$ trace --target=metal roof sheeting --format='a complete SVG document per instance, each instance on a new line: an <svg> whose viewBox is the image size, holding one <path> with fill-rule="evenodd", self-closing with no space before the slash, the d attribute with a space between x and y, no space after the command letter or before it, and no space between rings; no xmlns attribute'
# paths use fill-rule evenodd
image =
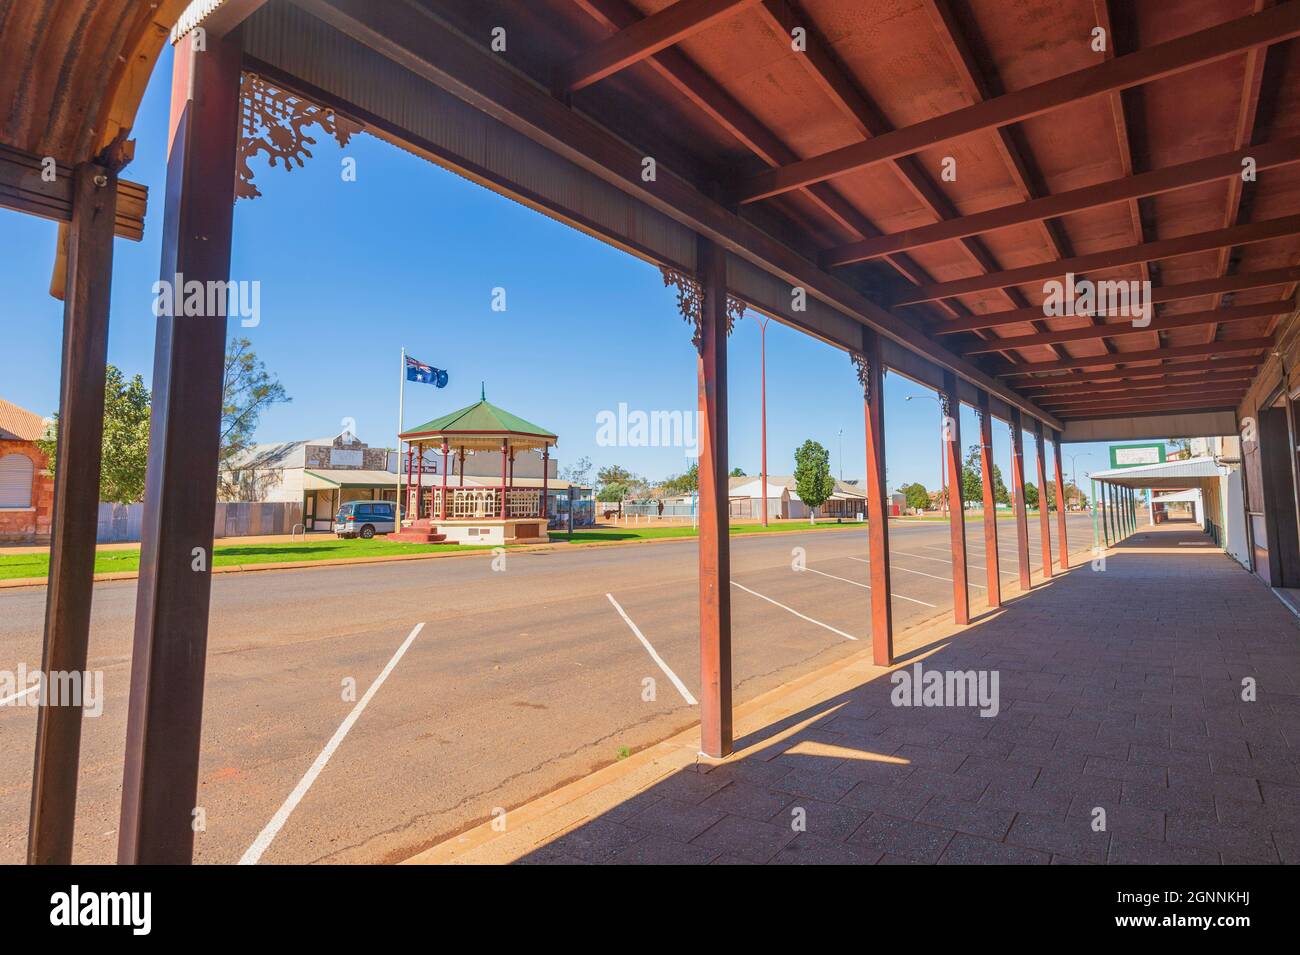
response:
<svg viewBox="0 0 1300 955"><path fill-rule="evenodd" d="M1093 472L1088 475L1090 479L1130 488L1185 488L1218 479L1228 472L1227 468L1216 463L1213 457L1208 456L1157 464Z"/></svg>

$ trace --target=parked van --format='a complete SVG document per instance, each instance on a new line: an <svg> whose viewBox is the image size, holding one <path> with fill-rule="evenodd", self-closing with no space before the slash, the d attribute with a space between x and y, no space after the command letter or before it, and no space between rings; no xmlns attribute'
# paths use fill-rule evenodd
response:
<svg viewBox="0 0 1300 955"><path fill-rule="evenodd" d="M395 503L388 501L351 501L341 505L334 518L334 531L339 538L355 538L371 539L377 534L388 534L396 531Z"/></svg>

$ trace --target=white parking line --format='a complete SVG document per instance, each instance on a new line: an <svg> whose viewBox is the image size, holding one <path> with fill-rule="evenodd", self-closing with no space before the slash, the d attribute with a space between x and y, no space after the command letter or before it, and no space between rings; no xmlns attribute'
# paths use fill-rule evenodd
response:
<svg viewBox="0 0 1300 955"><path fill-rule="evenodd" d="M953 562L949 559L939 558L926 555L922 555L899 551L892 548L890 550L891 557L895 554L902 556L928 560L950 564ZM968 560L968 566L983 570L986 569L985 565L978 564ZM1016 577L1016 574L998 569L1003 576ZM861 560L861 558L853 558Z"/></svg>
<svg viewBox="0 0 1300 955"><path fill-rule="evenodd" d="M750 594L770 603L802 619L839 635L849 640L856 641L858 638L827 624L807 616L790 607L732 580L731 583Z"/></svg>
<svg viewBox="0 0 1300 955"><path fill-rule="evenodd" d="M841 577L808 567L805 567L802 572L809 572L847 583L861 588L871 590L870 585L850 579ZM928 607L937 609L937 605L932 604L897 593L890 593L893 597L905 600Z"/></svg>
<svg viewBox="0 0 1300 955"><path fill-rule="evenodd" d="M953 578L935 575L895 565L891 563L890 567L891 571L902 571L942 581L953 582ZM865 563L870 563L867 559L856 557L850 555L849 559ZM987 588L973 581L968 581L969 585L975 587L982 589L987 589Z"/></svg>
<svg viewBox="0 0 1300 955"><path fill-rule="evenodd" d="M698 702L683 683L656 651L610 592L606 596L651 657L672 682L688 705L696 706Z"/></svg>
<svg viewBox="0 0 1300 955"><path fill-rule="evenodd" d="M240 865L256 865L298 804L308 791L368 704L388 677L424 626L423 622L416 625L345 719L281 807L239 860Z"/></svg>

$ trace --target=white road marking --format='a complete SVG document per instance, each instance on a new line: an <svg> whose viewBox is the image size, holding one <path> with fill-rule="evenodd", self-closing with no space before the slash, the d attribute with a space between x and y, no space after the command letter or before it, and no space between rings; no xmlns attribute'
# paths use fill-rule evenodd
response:
<svg viewBox="0 0 1300 955"><path fill-rule="evenodd" d="M750 594L770 603L804 620L855 642L858 638L827 624L807 616L790 607L732 580L731 583Z"/></svg>
<svg viewBox="0 0 1300 955"><path fill-rule="evenodd" d="M23 691L0 700L0 707L23 698L35 692L41 687L38 684Z"/></svg>
<svg viewBox="0 0 1300 955"><path fill-rule="evenodd" d="M904 552L896 551L891 548L891 554L898 553L902 556L910 556L952 564L951 560L915 554L908 554ZM1005 576L1016 578L1019 574L1001 570L999 567L999 573ZM978 569L987 569L985 565L978 564L971 562L968 557L968 566L974 567ZM932 548L943 553L949 552L946 548L934 547ZM931 547L934 545L926 545L922 544L921 547Z"/></svg>
<svg viewBox="0 0 1300 955"><path fill-rule="evenodd" d="M313 784L349 731L425 625L422 621L416 625L345 719L281 807L239 860L240 865L257 864L290 815Z"/></svg>
<svg viewBox="0 0 1300 955"><path fill-rule="evenodd" d="M953 578L930 574L912 569L893 565L891 562L891 572L898 571L906 572L942 581L953 582ZM867 559L851 556L849 556L849 559L865 563L870 563ZM969 585L975 587L982 589L987 589L983 586L973 581L968 581Z"/></svg>
<svg viewBox="0 0 1300 955"><path fill-rule="evenodd" d="M809 572L847 583L861 588L871 590L870 585L850 579L841 577L808 567L805 567L802 572ZM932 604L897 593L890 593L893 597L909 601L924 606L937 609L937 605Z"/></svg>
<svg viewBox="0 0 1300 955"><path fill-rule="evenodd" d="M672 682L688 705L693 706L699 704L681 680L661 657L610 592L606 596L651 657Z"/></svg>

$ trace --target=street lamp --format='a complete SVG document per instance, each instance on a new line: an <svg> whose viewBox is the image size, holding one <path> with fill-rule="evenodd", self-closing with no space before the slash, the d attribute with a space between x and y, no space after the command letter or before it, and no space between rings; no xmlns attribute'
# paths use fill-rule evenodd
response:
<svg viewBox="0 0 1300 955"><path fill-rule="evenodd" d="M843 481L843 466L842 459L843 437L843 430L841 427L838 432L839 438L839 477L841 484Z"/></svg>
<svg viewBox="0 0 1300 955"><path fill-rule="evenodd" d="M1067 456L1070 458L1072 471L1072 483L1077 497L1080 492L1077 482L1077 466L1075 463L1078 458L1091 456L1091 452L1083 452Z"/></svg>
<svg viewBox="0 0 1300 955"><path fill-rule="evenodd" d="M948 512L948 500L946 480L946 443L944 439L944 422L941 421L940 437L941 495L942 510L945 516ZM943 406L941 398L937 395L926 394L917 396L913 395L906 396L905 400L910 401L915 397L929 398L939 403L941 418L943 413Z"/></svg>

